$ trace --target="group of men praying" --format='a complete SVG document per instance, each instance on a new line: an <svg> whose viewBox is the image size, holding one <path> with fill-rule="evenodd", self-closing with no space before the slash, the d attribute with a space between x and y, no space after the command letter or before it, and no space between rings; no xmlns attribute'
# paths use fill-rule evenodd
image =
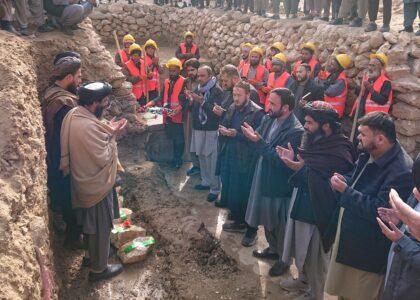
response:
<svg viewBox="0 0 420 300"><path fill-rule="evenodd" d="M345 71L351 64L351 57L346 54L332 55L323 68L316 56L316 45L310 41L301 45L301 58L291 66L282 43L278 42L270 46L267 53L260 47L247 43L241 44L241 59L238 65L225 65L217 76L210 66L200 63L199 47L192 32L186 32L174 56L162 65L157 54L158 44L150 38L141 46L129 33L123 37L123 49L114 56L132 86L132 94L143 108L162 107L165 132L173 150L172 168L179 169L186 161L193 162L187 176L200 176L201 182L193 188L208 192L207 200L219 208L229 209L228 220L223 226L223 231L243 234L242 245L249 248L255 245L259 230L263 228L268 247L254 250L252 255L259 259L274 260L269 276L280 276L288 271L294 260L299 277L283 280L280 285L284 290L301 292L299 299L324 299L324 292L344 299L416 299L420 298L419 277L419 243L394 203L403 200L412 209L420 212L420 156L414 162L397 141L394 120L389 114L393 98L391 82L386 73L387 55L373 52L357 92L359 96L350 112L357 126L352 139L342 134L340 120L347 112L346 105L349 86ZM48 182L52 208L61 210L67 225L66 242L70 247L79 247L81 234L85 236L83 246L87 251L82 264L90 268L89 279L95 281L112 277L122 272L122 265L108 263L110 233L113 219L119 214L114 187L117 171L123 169L118 160L116 138L127 123L126 119L101 121L103 112L109 105L110 84L103 82L81 83L81 58L78 53L66 52L58 54L54 62L51 81L41 100L46 131ZM170 76L161 83L161 77L166 67Z"/></svg>
<svg viewBox="0 0 420 300"><path fill-rule="evenodd" d="M169 78L164 80L162 88L152 83L158 82L163 70L156 55L157 43L149 39L142 48L130 34L123 37L124 49L114 57L133 85L133 93L140 104L146 107L161 106L169 111L164 117L165 132L173 147L172 167L179 169L185 159L193 163L186 175L200 174L201 182L194 189L209 191L207 200L219 208L227 208L229 220L223 226L223 231L243 234L242 245L248 247L255 245L259 226L263 226L268 245L266 249L252 251L257 259L270 259L276 261L269 271L269 276L279 276L287 272L293 260L298 270L298 278L291 278L281 282L282 288L289 291L302 291L301 299L323 299L326 292L344 299L414 299L420 295L419 290L403 279L409 262L394 257L404 255L401 247L419 250L418 242L405 228L401 229L398 240L393 234L400 223L389 203L389 194L391 189L403 199L411 199L411 207L418 207L420 182L413 182L412 173L419 172L420 158L414 163L397 141L394 122L389 113L393 99L391 82L386 73L388 58L384 53L373 53L356 92L359 96L351 108L346 109L349 86L346 71L352 64L351 57L345 53L331 55L324 68L317 59L315 42L301 44L301 58L291 66L281 42L272 43L267 51L248 42L241 45L241 58L239 64L223 66L217 78L209 65L200 64L199 47L192 32L186 32L174 56L164 64L169 71ZM356 139L351 140L341 132L340 121L347 113L356 120ZM420 272L412 270L411 277L419 278ZM411 241L402 246L402 240Z"/></svg>

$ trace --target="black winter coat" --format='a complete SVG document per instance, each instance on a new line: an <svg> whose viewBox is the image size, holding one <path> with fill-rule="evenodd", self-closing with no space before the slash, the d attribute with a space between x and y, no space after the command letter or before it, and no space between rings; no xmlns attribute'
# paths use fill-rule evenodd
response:
<svg viewBox="0 0 420 300"><path fill-rule="evenodd" d="M389 192L391 188L395 189L402 199L407 199L412 189L412 180L411 176L412 160L399 144L397 143L377 160L367 166L355 185L351 187L371 157L365 153L360 155L354 172L348 182L348 186L340 198L340 204L345 210L342 218L339 245L336 261L343 264L362 270L380 274L385 273L389 248L391 243L382 233L376 221L378 207L389 207Z"/></svg>

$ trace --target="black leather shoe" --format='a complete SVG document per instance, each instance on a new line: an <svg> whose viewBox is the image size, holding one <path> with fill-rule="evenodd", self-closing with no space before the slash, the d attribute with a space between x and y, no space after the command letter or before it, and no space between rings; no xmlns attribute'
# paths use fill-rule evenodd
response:
<svg viewBox="0 0 420 300"><path fill-rule="evenodd" d="M210 187L209 186L205 186L201 184L197 184L199 185L195 185L194 188L194 189L199 190L210 190Z"/></svg>
<svg viewBox="0 0 420 300"><path fill-rule="evenodd" d="M370 32L375 31L377 30L377 26L375 22L371 22L366 26L365 31L366 32Z"/></svg>
<svg viewBox="0 0 420 300"><path fill-rule="evenodd" d="M352 27L361 27L363 24L363 19L362 19L358 17L354 18L350 23L349 26Z"/></svg>
<svg viewBox="0 0 420 300"><path fill-rule="evenodd" d="M274 253L270 252L269 246L263 250L254 250L253 252L253 256L257 258L266 259L270 259L277 260L279 259L279 255L276 253Z"/></svg>
<svg viewBox="0 0 420 300"><path fill-rule="evenodd" d="M343 23L343 19L341 18L337 18L332 20L328 23L331 25L342 25Z"/></svg>
<svg viewBox="0 0 420 300"><path fill-rule="evenodd" d="M384 32L389 32L390 30L390 26L388 25L384 25L378 30L383 33Z"/></svg>
<svg viewBox="0 0 420 300"><path fill-rule="evenodd" d="M110 264L103 272L99 273L89 272L88 278L90 282L94 282L111 278L116 276L123 272L123 266L120 264Z"/></svg>
<svg viewBox="0 0 420 300"><path fill-rule="evenodd" d="M286 272L289 268L290 267L282 262L277 261L270 269L269 272L269 274L271 277L280 276Z"/></svg>
<svg viewBox="0 0 420 300"><path fill-rule="evenodd" d="M243 224L239 224L235 222L231 222L233 223L227 223L223 224L222 229L223 227L223 231L230 232L244 233L245 232L247 228L246 224L242 223Z"/></svg>
<svg viewBox="0 0 420 300"><path fill-rule="evenodd" d="M241 242L242 246L246 247L250 247L254 245L256 245L255 244L257 240L257 232L254 233L250 235L246 234L245 234Z"/></svg>
<svg viewBox="0 0 420 300"><path fill-rule="evenodd" d="M227 207L227 203L224 201L217 201L214 203L216 207L221 208L225 208Z"/></svg>
<svg viewBox="0 0 420 300"><path fill-rule="evenodd" d="M191 167L189 170L188 169L186 173L188 176L192 176L196 174L200 174L200 168L195 166Z"/></svg>
<svg viewBox="0 0 420 300"><path fill-rule="evenodd" d="M218 194L209 193L207 197L207 201L209 202L213 202L217 200L218 196Z"/></svg>

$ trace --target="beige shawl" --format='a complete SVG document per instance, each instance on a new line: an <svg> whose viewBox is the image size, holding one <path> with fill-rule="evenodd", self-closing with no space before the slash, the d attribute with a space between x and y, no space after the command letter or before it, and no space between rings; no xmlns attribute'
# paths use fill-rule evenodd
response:
<svg viewBox="0 0 420 300"><path fill-rule="evenodd" d="M61 132L61 157L60 168L65 175L71 174L72 200L73 208L88 208L93 206L102 200L111 190L114 185L117 171L118 156L116 138L111 127L97 119L94 115L85 108L81 106L77 106L68 113L63 121Z"/></svg>

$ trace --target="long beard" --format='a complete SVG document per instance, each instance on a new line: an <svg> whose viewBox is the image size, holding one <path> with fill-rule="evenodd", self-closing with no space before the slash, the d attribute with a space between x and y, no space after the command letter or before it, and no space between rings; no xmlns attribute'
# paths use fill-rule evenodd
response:
<svg viewBox="0 0 420 300"><path fill-rule="evenodd" d="M68 85L67 91L73 94L77 95L78 89L78 88L73 82L69 87Z"/></svg>
<svg viewBox="0 0 420 300"><path fill-rule="evenodd" d="M248 101L246 101L240 104L236 104L235 102L235 107L237 110L241 110L247 105Z"/></svg>
<svg viewBox="0 0 420 300"><path fill-rule="evenodd" d="M197 75L188 75L188 79L189 77L192 81L196 81L197 79Z"/></svg>
<svg viewBox="0 0 420 300"><path fill-rule="evenodd" d="M318 130L313 133L307 130L305 130L302 136L301 144L301 148L306 149L307 149L312 145L313 145L315 141L324 136L324 134L321 129L316 129Z"/></svg>
<svg viewBox="0 0 420 300"><path fill-rule="evenodd" d="M300 82L298 83L306 81L308 78L307 77L303 77L303 78L298 79L300 78L296 78L297 82Z"/></svg>
<svg viewBox="0 0 420 300"><path fill-rule="evenodd" d="M104 110L104 107L97 107L97 108L94 114L95 114L95 115L98 119L102 119L103 114Z"/></svg>
<svg viewBox="0 0 420 300"><path fill-rule="evenodd" d="M169 75L169 79L172 81L176 81L179 77L179 75Z"/></svg>

